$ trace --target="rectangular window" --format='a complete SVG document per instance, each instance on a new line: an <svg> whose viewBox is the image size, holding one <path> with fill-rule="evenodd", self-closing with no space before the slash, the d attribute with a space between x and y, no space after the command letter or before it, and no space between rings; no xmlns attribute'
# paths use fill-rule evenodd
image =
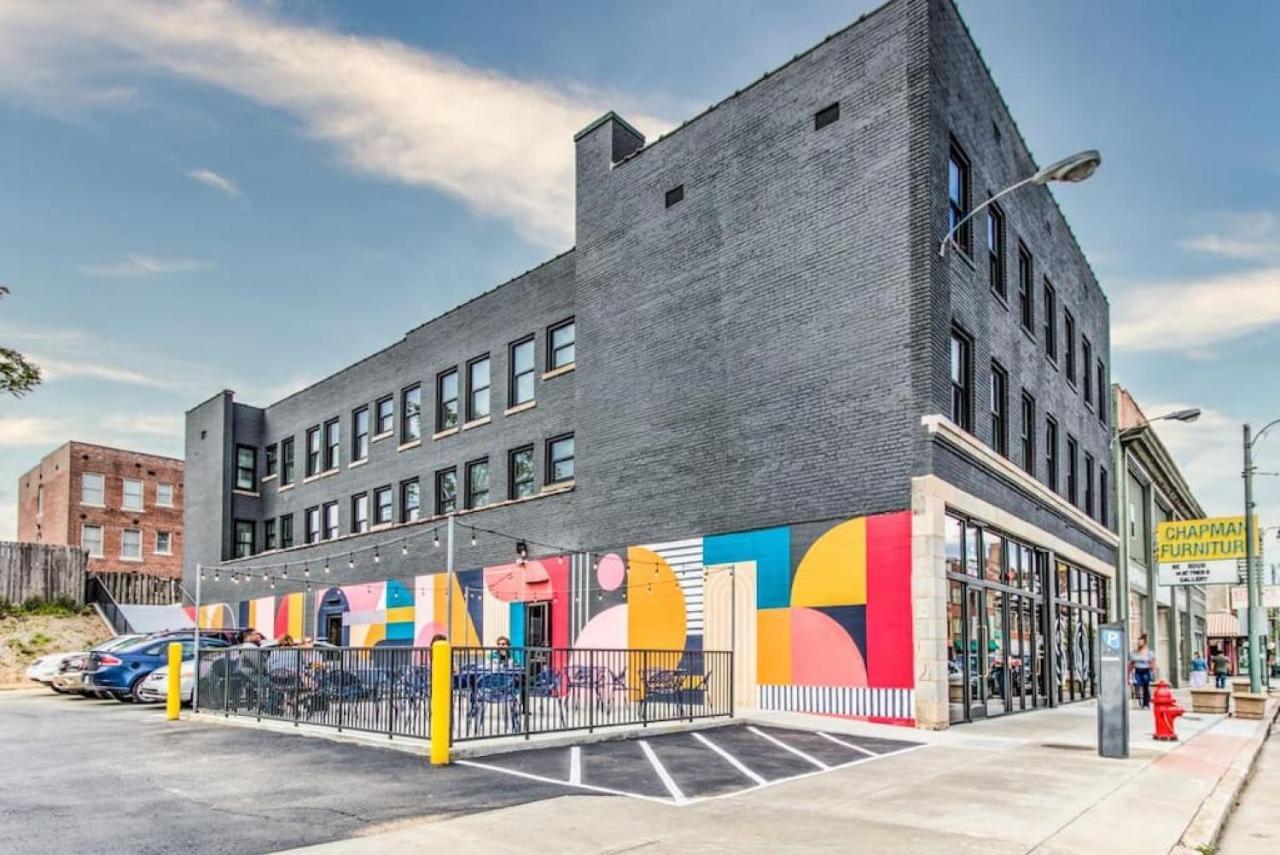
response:
<svg viewBox="0 0 1280 855"><path fill-rule="evenodd" d="M279 517L280 541L280 547L283 549L291 548L294 544L293 525L293 514L286 514Z"/></svg>
<svg viewBox="0 0 1280 855"><path fill-rule="evenodd" d="M953 328L951 335L950 350L950 371L952 395L951 404L951 419L958 426L967 431L972 431L972 410L971 379L972 375L971 342L963 332Z"/></svg>
<svg viewBox="0 0 1280 855"><path fill-rule="evenodd" d="M443 515L454 513L457 509L457 476L456 469L450 468L436 473L435 479L436 495L436 515Z"/></svg>
<svg viewBox="0 0 1280 855"><path fill-rule="evenodd" d="M565 367L575 363L575 348L576 336L574 319L570 318L551 327L548 331L548 369L553 370Z"/></svg>
<svg viewBox="0 0 1280 855"><path fill-rule="evenodd" d="M36 516L42 515L44 502L43 499L44 494L43 489L43 485L39 483L37 489Z"/></svg>
<svg viewBox="0 0 1280 855"><path fill-rule="evenodd" d="M1056 420L1051 416L1047 416L1045 428L1046 462L1046 481L1051 490L1057 491L1059 486L1058 437L1058 426Z"/></svg>
<svg viewBox="0 0 1280 855"><path fill-rule="evenodd" d="M142 560L142 534L140 529L127 528L122 531L121 549L120 557L125 560ZM237 539L239 536L239 521L237 521ZM252 547L252 529L250 535L250 547Z"/></svg>
<svg viewBox="0 0 1280 855"><path fill-rule="evenodd" d="M376 409L376 434L381 436L392 432L394 427L394 398L390 395L378 400L375 405Z"/></svg>
<svg viewBox="0 0 1280 855"><path fill-rule="evenodd" d="M1091 367L1093 363L1092 356L1092 347L1090 342L1087 337L1082 337L1082 354L1083 394L1086 405L1092 405L1092 389L1093 385L1092 378L1093 373Z"/></svg>
<svg viewBox="0 0 1280 855"><path fill-rule="evenodd" d="M1036 467L1035 463L1036 457L1035 439L1036 421L1036 403L1034 398L1024 390L1022 394L1021 405L1021 440L1023 467L1026 472L1034 477Z"/></svg>
<svg viewBox="0 0 1280 855"><path fill-rule="evenodd" d="M376 489L374 495L374 525L381 525L394 523L393 508L393 498L392 487L388 485Z"/></svg>
<svg viewBox="0 0 1280 855"><path fill-rule="evenodd" d="M81 547L88 551L89 557L95 557L100 558L104 556L103 547L103 531L101 526L95 525L83 525L81 531Z"/></svg>
<svg viewBox="0 0 1280 855"><path fill-rule="evenodd" d="M340 461L340 420L336 418L325 423L324 427L325 437L325 458L324 462L326 471L338 468Z"/></svg>
<svg viewBox="0 0 1280 855"><path fill-rule="evenodd" d="M989 285L1001 298L1005 298L1007 293L1005 278L1005 225L1003 213L997 205L993 204L989 206L987 222L987 238L989 262Z"/></svg>
<svg viewBox="0 0 1280 855"><path fill-rule="evenodd" d="M1105 527L1110 528L1109 507L1109 494L1108 475L1106 469L1100 466L1098 470L1099 495L1098 508L1098 519Z"/></svg>
<svg viewBox="0 0 1280 855"><path fill-rule="evenodd" d="M159 507L165 507L170 508L174 507L174 485L166 482L158 482L156 504Z"/></svg>
<svg viewBox="0 0 1280 855"><path fill-rule="evenodd" d="M1049 280L1045 277L1043 285L1044 332L1045 352L1048 358L1056 362L1057 358L1056 315L1056 292Z"/></svg>
<svg viewBox="0 0 1280 855"><path fill-rule="evenodd" d="M437 432L446 430L456 427L459 421L458 390L458 373L456 369L451 369L437 375L437 401L436 428Z"/></svg>
<svg viewBox="0 0 1280 855"><path fill-rule="evenodd" d="M1073 505L1078 505L1079 496L1078 491L1078 444L1075 438L1068 434L1066 445L1067 455L1067 499Z"/></svg>
<svg viewBox="0 0 1280 855"><path fill-rule="evenodd" d="M468 397L467 410L467 421L473 421L490 416L490 360L487 354L470 361L467 366Z"/></svg>
<svg viewBox="0 0 1280 855"><path fill-rule="evenodd" d="M682 184L667 191L665 195L665 207L669 208L683 200L684 196L684 188Z"/></svg>
<svg viewBox="0 0 1280 855"><path fill-rule="evenodd" d="M126 510L140 511L144 509L143 484L142 480L126 478L123 481L122 508Z"/></svg>
<svg viewBox="0 0 1280 855"><path fill-rule="evenodd" d="M264 477L269 477L274 475L278 475L278 449L277 445L273 443L265 447L264 462Z"/></svg>
<svg viewBox="0 0 1280 855"><path fill-rule="evenodd" d="M1007 373L998 362L993 361L991 368L990 401L991 432L990 441L992 449L1003 456L1008 456L1008 431L1007 398L1008 377Z"/></svg>
<svg viewBox="0 0 1280 855"><path fill-rule="evenodd" d="M280 453L281 459L280 482L281 486L285 486L293 483L294 479L294 441L293 437L284 438L280 443Z"/></svg>
<svg viewBox="0 0 1280 855"><path fill-rule="evenodd" d="M243 558L252 556L255 551L255 526L253 521L245 520L234 520L234 558Z"/></svg>
<svg viewBox="0 0 1280 855"><path fill-rule="evenodd" d="M948 231L956 230L969 211L971 194L969 161L954 140L951 145L948 167ZM967 254L971 254L971 223L966 222L951 236L957 248Z"/></svg>
<svg viewBox="0 0 1280 855"><path fill-rule="evenodd" d="M156 540L154 552L158 555L172 555L172 542L171 533L167 531L156 531Z"/></svg>
<svg viewBox="0 0 1280 855"><path fill-rule="evenodd" d="M353 414L353 435L352 462L368 459L370 435L369 431L370 425L370 415L368 406L355 410Z"/></svg>
<svg viewBox="0 0 1280 855"><path fill-rule="evenodd" d="M512 500L532 496L536 491L534 447L529 445L522 448L512 450L509 454L509 495Z"/></svg>
<svg viewBox="0 0 1280 855"><path fill-rule="evenodd" d="M310 544L319 542L321 534L321 512L319 507L310 507L305 512L305 543Z"/></svg>
<svg viewBox="0 0 1280 855"><path fill-rule="evenodd" d="M237 449L236 466L236 488L241 490L254 491L256 487L257 474L256 461L257 452L255 448L249 446L239 445Z"/></svg>
<svg viewBox="0 0 1280 855"><path fill-rule="evenodd" d="M306 452L305 473L306 477L312 477L320 473L321 455L321 436L320 429L318 426L309 429L306 433Z"/></svg>
<svg viewBox="0 0 1280 855"><path fill-rule="evenodd" d="M338 504L336 501L327 503L323 506L324 539L329 540L337 538L339 530L339 511Z"/></svg>
<svg viewBox="0 0 1280 855"><path fill-rule="evenodd" d="M534 401L535 392L535 343L533 335L511 345L510 350L509 406L516 406Z"/></svg>
<svg viewBox="0 0 1280 855"><path fill-rule="evenodd" d="M1088 516L1092 517L1094 512L1094 468L1095 464L1094 459L1091 454L1085 452L1084 459L1084 502L1083 509Z"/></svg>
<svg viewBox="0 0 1280 855"><path fill-rule="evenodd" d="M1077 381L1076 358L1076 333L1075 320L1070 311L1064 308L1063 312L1064 328L1064 345L1065 375L1067 380L1074 385ZM1089 373L1086 369L1086 387L1088 384L1087 377ZM1090 363L1086 362L1086 366Z"/></svg>
<svg viewBox="0 0 1280 855"><path fill-rule="evenodd" d="M571 433L561 437L554 438L547 441L547 483L552 484L574 480L574 438Z"/></svg>
<svg viewBox="0 0 1280 855"><path fill-rule="evenodd" d="M489 480L488 459L485 458L467 463L466 468L466 508L480 508L488 504L490 495Z"/></svg>
<svg viewBox="0 0 1280 855"><path fill-rule="evenodd" d="M104 475L92 473L83 473L82 478L82 504L98 506L105 506L104 485Z"/></svg>
<svg viewBox="0 0 1280 855"><path fill-rule="evenodd" d="M361 493L352 497L352 510L351 529L352 533L358 533L367 532L370 527L370 512L369 497L368 493Z"/></svg>
<svg viewBox="0 0 1280 855"><path fill-rule="evenodd" d="M421 384L415 384L401 392L401 434L400 443L405 443L419 440L421 436Z"/></svg>
<svg viewBox="0 0 1280 855"><path fill-rule="evenodd" d="M1018 271L1019 295L1019 306L1022 326L1029 333L1034 334L1034 287L1033 259L1028 249L1020 243L1019 248Z"/></svg>
<svg viewBox="0 0 1280 855"><path fill-rule="evenodd" d="M1098 406L1098 418L1105 426L1108 422L1109 390L1106 379L1106 370L1104 365L1100 359L1096 367L1096 375Z"/></svg>
<svg viewBox="0 0 1280 855"><path fill-rule="evenodd" d="M819 130L837 121L840 116L840 106L838 101L816 112L814 116L814 129Z"/></svg>
<svg viewBox="0 0 1280 855"><path fill-rule="evenodd" d="M277 521L274 519L267 519L263 521L263 543L265 551L274 550L278 548L277 533Z"/></svg>
<svg viewBox="0 0 1280 855"><path fill-rule="evenodd" d="M401 522L409 522L416 521L420 516L420 493L419 480L415 478L400 482Z"/></svg>

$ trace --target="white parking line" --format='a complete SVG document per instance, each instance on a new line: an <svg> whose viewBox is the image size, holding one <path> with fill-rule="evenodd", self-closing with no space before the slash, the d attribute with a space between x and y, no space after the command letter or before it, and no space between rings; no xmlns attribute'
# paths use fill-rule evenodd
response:
<svg viewBox="0 0 1280 855"><path fill-rule="evenodd" d="M767 783L766 779L754 772L733 756L700 733L692 732L693 737L718 754L732 765L739 771L754 782L761 785Z"/></svg>
<svg viewBox="0 0 1280 855"><path fill-rule="evenodd" d="M822 737L832 742L862 753L869 756L880 756L875 752L871 751L861 746L846 741L823 732L816 732L818 736Z"/></svg>
<svg viewBox="0 0 1280 855"><path fill-rule="evenodd" d="M452 761L459 765L482 769L549 784L568 786L568 782L544 776L496 765L470 760L460 760ZM671 805L673 800L583 783L574 786L584 790L639 799L667 805Z"/></svg>
<svg viewBox="0 0 1280 855"><path fill-rule="evenodd" d="M581 748L573 745L570 749L570 759L569 784L578 787L581 783L581 774L582 770L581 757Z"/></svg>
<svg viewBox="0 0 1280 855"><path fill-rule="evenodd" d="M646 740L640 739L639 743L642 750L650 762L658 776L671 795L676 804L683 804L686 800L685 796L674 780L662 765L652 748Z"/></svg>
<svg viewBox="0 0 1280 855"><path fill-rule="evenodd" d="M827 770L831 768L829 765L803 752L760 730L754 726L748 726L748 730L793 754L809 762L818 768L823 770Z"/></svg>

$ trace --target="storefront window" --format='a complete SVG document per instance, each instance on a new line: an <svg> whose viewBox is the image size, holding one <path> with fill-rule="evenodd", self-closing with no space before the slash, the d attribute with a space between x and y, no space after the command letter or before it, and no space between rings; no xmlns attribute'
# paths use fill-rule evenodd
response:
<svg viewBox="0 0 1280 855"><path fill-rule="evenodd" d="M984 532L984 542L986 549L984 576L989 581L999 583L1005 583L1003 563L1005 551L1003 538L991 532Z"/></svg>
<svg viewBox="0 0 1280 855"><path fill-rule="evenodd" d="M966 526L965 550L966 562L966 574L973 576L980 576L980 529L972 524Z"/></svg>
<svg viewBox="0 0 1280 855"><path fill-rule="evenodd" d="M945 519L945 527L944 531L947 573L963 574L963 545L964 521L948 515Z"/></svg>

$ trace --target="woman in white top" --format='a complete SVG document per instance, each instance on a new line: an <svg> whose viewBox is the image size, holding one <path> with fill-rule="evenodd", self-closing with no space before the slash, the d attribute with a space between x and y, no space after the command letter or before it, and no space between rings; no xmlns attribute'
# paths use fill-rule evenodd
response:
<svg viewBox="0 0 1280 855"><path fill-rule="evenodd" d="M1150 704L1150 688L1156 665L1155 653L1148 647L1146 634L1139 636L1137 647L1130 655L1130 666L1134 681L1140 692L1141 706L1146 709Z"/></svg>

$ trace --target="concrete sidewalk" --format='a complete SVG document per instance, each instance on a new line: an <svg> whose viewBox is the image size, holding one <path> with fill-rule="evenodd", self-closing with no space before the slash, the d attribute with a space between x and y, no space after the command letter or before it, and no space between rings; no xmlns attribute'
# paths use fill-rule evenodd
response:
<svg viewBox="0 0 1280 855"><path fill-rule="evenodd" d="M1079 704L934 732L922 732L822 717L782 713L753 713L742 717L755 722L862 735L916 739L928 744L924 749L885 758L872 766L848 768L737 796L677 807L624 798L574 795L420 825L298 851L313 853L384 853L453 846L503 851L597 852L647 848L692 851L785 851L818 850L914 852L1167 853L1181 845L1190 826L1216 822L1204 811L1233 769L1251 763L1269 723L1188 714L1179 720L1180 743L1153 741L1149 711L1132 712L1130 759L1105 760L1095 756L1095 707Z"/></svg>

